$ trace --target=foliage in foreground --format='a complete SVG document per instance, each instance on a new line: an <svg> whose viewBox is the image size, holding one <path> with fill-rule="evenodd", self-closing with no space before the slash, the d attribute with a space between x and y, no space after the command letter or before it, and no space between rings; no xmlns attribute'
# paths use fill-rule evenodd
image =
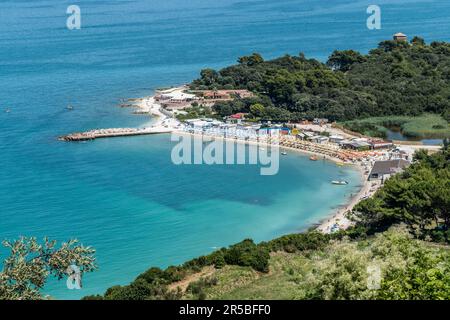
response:
<svg viewBox="0 0 450 320"><path fill-rule="evenodd" d="M39 300L45 298L40 294L50 274L60 280L68 275L67 272L69 266L76 265L80 270L81 274L94 271L96 268L94 254L96 250L78 244L77 240L72 240L58 247L56 241L50 241L46 237L41 245L35 238L27 238L23 237L15 241L4 241L3 244L10 250L11 254L4 262L3 269L0 273L0 300Z"/></svg>
<svg viewBox="0 0 450 320"><path fill-rule="evenodd" d="M180 266L171 266L164 270L155 267L148 270L139 276L130 285L124 286L116 286L112 287L105 292L104 296L89 296L84 299L130 300L161 299L177 299L182 298L182 292L175 290L170 290L169 286L177 282L182 280L189 275L199 272L205 267L209 266L213 266L217 269L232 265L249 268L263 274L269 271L270 252L281 250L296 251L308 251L323 247L328 243L330 236L315 232L308 232L310 233L289 235L267 242L256 244L251 240L245 240L228 248L223 248L208 255L197 258L187 262Z"/></svg>
<svg viewBox="0 0 450 320"><path fill-rule="evenodd" d="M170 272L153 268L151 272L147 272L147 278L141 276L129 286L110 288L104 296L91 296L84 299L116 299L120 300L173 299L320 299L328 300L341 299L351 300L356 299L450 299L450 247L440 246L414 239L406 226L395 226L386 231L369 238L354 240L342 234L333 237L323 236L322 241L316 242L320 235L314 232L307 233L298 238L290 235L272 247L267 243L260 245L274 250L268 260L270 273L258 272L249 266L227 265L214 269L213 273L190 282L185 291L176 288L176 283L190 273L195 271L184 266L186 274L175 281L166 277Z"/></svg>

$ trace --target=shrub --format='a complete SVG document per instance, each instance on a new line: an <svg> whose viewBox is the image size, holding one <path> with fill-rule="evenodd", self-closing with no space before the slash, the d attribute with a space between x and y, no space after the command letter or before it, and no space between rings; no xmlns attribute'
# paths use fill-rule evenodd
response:
<svg viewBox="0 0 450 320"><path fill-rule="evenodd" d="M225 262L230 265L249 266L260 272L268 272L268 263L270 256L268 251L265 247L261 246L257 246L252 240L248 239L237 244L232 246L225 252L224 257Z"/></svg>

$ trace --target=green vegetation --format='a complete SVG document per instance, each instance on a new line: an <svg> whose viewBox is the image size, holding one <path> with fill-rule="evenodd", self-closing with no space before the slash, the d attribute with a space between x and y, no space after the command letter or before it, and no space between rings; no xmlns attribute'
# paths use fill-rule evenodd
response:
<svg viewBox="0 0 450 320"><path fill-rule="evenodd" d="M344 128L369 136L386 138L387 133L387 129L397 128L405 136L413 138L450 138L450 126L448 122L439 115L433 114L426 114L417 117L403 116L396 116L374 117L343 122L342 124Z"/></svg>
<svg viewBox="0 0 450 320"><path fill-rule="evenodd" d="M57 247L56 242L45 239L42 245L34 238L22 238L15 241L4 241L3 245L11 251L11 255L4 261L3 269L0 273L0 300L39 300L44 298L40 292L44 286L50 274L60 280L69 276L68 271L69 266L74 265L78 267L81 275L85 273L94 271L96 268L94 255L95 251L91 248L78 245L76 240L72 240Z"/></svg>
<svg viewBox="0 0 450 320"><path fill-rule="evenodd" d="M424 242L412 239L411 235L403 228L395 227L368 240L352 241L348 239L333 241L322 249L309 252L296 252L292 253L280 252L272 254L270 261L270 274L259 274L247 268L234 266L216 271L213 277L215 285L202 286L202 297L208 299L366 299L450 299L450 248L440 248ZM371 268L379 268L381 277L378 291L367 286L371 282ZM188 294L185 298L191 298Z"/></svg>
<svg viewBox="0 0 450 320"><path fill-rule="evenodd" d="M218 103L212 109L223 117L238 112L252 112L249 107L256 103L262 104L265 109L254 109L256 117L277 120L296 120L317 118L328 118L333 121L343 121L385 115L419 116L425 113L442 115L447 122L450 118L450 43L434 42L429 45L416 36L410 43L391 41L384 41L366 55L350 50L333 52L326 64L313 59L307 59L302 53L298 56L286 56L266 62L259 54L239 58L238 64L218 71L207 68L201 72L200 78L192 82L191 87L195 89L249 89L258 95L255 99L238 99L232 102ZM406 132L416 133L417 125L413 124L411 128L405 127Z"/></svg>
<svg viewBox="0 0 450 320"><path fill-rule="evenodd" d="M271 241L258 244L248 240L187 262L182 265L165 269L151 268L129 285L112 287L102 296L91 296L84 299L133 300L156 299L377 299L450 299L450 253L448 244L450 240L450 151L446 142L442 151L432 155L420 150L415 156L417 161L403 172L390 179L373 197L359 203L351 215L357 224L348 230L328 235L312 230L306 233L287 235ZM379 289L375 290L366 284L372 280L371 267L377 267L381 276ZM186 279L194 279L187 286L186 290L181 289L178 284Z"/></svg>
<svg viewBox="0 0 450 320"><path fill-rule="evenodd" d="M290 235L268 242L264 242L257 245L251 240L245 240L228 248L223 248L208 255L197 258L187 262L180 266L171 266L164 270L157 268L152 268L137 277L137 279L127 286L116 286L109 288L103 296L93 296L85 297L85 299L128 300L167 299L178 299L183 298L183 293L178 290L170 290L169 286L184 279L190 275L200 272L205 267L213 266L218 270L232 266L240 266L256 273L265 273L269 272L269 268L270 252L274 252L279 250L298 251L309 250L324 247L331 237L315 232L310 233ZM210 282L201 281L194 285L197 289L188 291L189 295L201 298L202 288L211 284Z"/></svg>

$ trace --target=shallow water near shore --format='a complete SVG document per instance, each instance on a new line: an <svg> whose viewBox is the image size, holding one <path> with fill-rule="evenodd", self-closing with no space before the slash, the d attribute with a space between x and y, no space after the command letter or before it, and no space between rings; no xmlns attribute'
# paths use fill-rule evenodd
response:
<svg viewBox="0 0 450 320"><path fill-rule="evenodd" d="M173 0L100 2L83 0L76 2L82 8L82 30L70 31L65 28L67 7L72 1L40 0L0 2L0 163L3 167L0 176L0 238L16 238L21 235L41 237L48 236L58 240L76 238L97 249L99 270L85 277L83 291L67 291L64 282L51 282L45 292L57 298L76 299L88 294L101 293L111 285L128 283L150 266L165 267L248 238L260 241L304 229L329 215L337 206L345 204L361 183L358 172L349 167L340 168L329 162L313 162L298 153L290 152L282 158L279 175L262 177L257 166L174 166L170 160L171 144L167 135L160 136L108 139L76 144L57 142L56 137L70 132L107 127L144 126L150 119L132 115L131 110L118 108L119 98L147 96L157 87L175 85L191 81L205 67L216 68L234 63L237 57L257 51L268 59L287 53L295 55L302 51L308 56L324 60L333 50L351 48L365 52L397 31L420 35L429 40L448 41L450 37L450 3L446 1L383 1L383 30L370 32L365 28L367 1L338 0L334 1L242 1L228 0L215 2L199 0L189 1ZM332 186L329 180L344 179L351 183L347 186ZM1 261L8 253L2 248L0 254ZM67 104L74 107L73 111L66 110Z"/></svg>

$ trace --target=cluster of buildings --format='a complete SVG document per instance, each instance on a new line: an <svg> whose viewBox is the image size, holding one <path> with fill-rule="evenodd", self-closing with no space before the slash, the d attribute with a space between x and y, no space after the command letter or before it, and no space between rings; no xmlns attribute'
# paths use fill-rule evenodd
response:
<svg viewBox="0 0 450 320"><path fill-rule="evenodd" d="M296 134L298 138L316 143L322 144L327 143L333 143L338 145L344 149L349 149L357 151L362 151L384 149L392 148L394 146L392 142L376 139L359 138L347 139L340 135L325 135L312 131L304 131Z"/></svg>
<svg viewBox="0 0 450 320"><path fill-rule="evenodd" d="M347 139L339 135L329 135L308 130L300 130L296 128L287 127L281 124L255 124L249 123L245 125L242 121L244 114L237 114L226 118L226 122L221 121L214 119L191 119L185 121L187 130L204 131L213 128L238 128L241 130L256 130L262 133L263 132L269 135L277 135L281 136L286 135L294 136L298 139L311 142L318 144L335 144L344 149L348 149L356 151L364 151L385 149L389 149L394 147L392 142L377 139L359 138Z"/></svg>
<svg viewBox="0 0 450 320"><path fill-rule="evenodd" d="M253 97L254 95L253 93L247 90L196 90L191 92L198 96L202 104L207 105L212 105L217 102L224 101L230 101L236 98L244 99Z"/></svg>
<svg viewBox="0 0 450 320"><path fill-rule="evenodd" d="M261 125L257 124L249 125L245 125L234 123L225 122L214 119L203 118L201 119L190 119L185 121L185 130L193 132L205 132L212 129L227 130L234 129L238 129L242 131L249 131L256 132L261 129Z"/></svg>
<svg viewBox="0 0 450 320"><path fill-rule="evenodd" d="M178 88L175 88L162 91L157 91L155 97L155 101L159 103L163 108L178 109L182 109L192 105L192 103L198 101L198 97L194 94L188 93L183 89Z"/></svg>
<svg viewBox="0 0 450 320"><path fill-rule="evenodd" d="M339 135L331 135L329 136L312 131L286 127L280 124L266 125L246 123L247 124L225 122L214 119L208 119L204 118L186 120L184 126L186 132L219 136L232 136L243 139L258 139L257 137L277 138L287 136L293 141L297 140L303 143L312 143L317 144L317 148L334 148L343 152L365 151L360 153L368 156L376 154L387 154L390 156L376 157L371 158L370 162L372 163L368 172L368 180L386 180L391 176L401 171L410 164L406 154L398 149L394 149L394 143L377 139L359 138L347 139ZM376 152L380 149L389 149L389 152Z"/></svg>

